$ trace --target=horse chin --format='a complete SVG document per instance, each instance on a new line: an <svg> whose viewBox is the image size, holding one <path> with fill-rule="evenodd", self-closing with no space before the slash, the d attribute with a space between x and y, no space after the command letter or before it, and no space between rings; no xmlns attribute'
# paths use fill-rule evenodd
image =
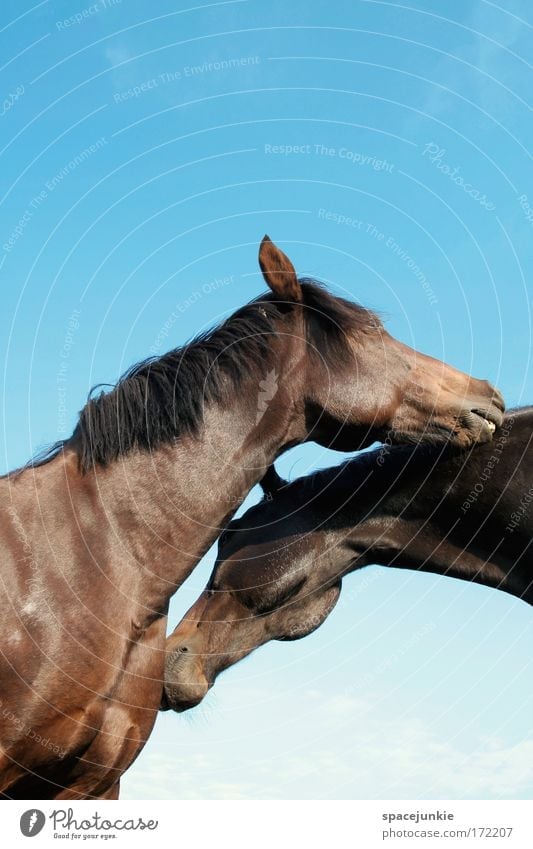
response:
<svg viewBox="0 0 533 849"><path fill-rule="evenodd" d="M168 684L164 685L160 706L160 712L171 710L178 713L184 712L199 705L205 696L208 690L208 686L198 685L189 685L184 689Z"/></svg>
<svg viewBox="0 0 533 849"><path fill-rule="evenodd" d="M390 444L399 445L414 445L421 444L438 447L447 445L459 449L467 449L479 444L491 442L497 426L491 421L472 413L468 421L449 426L443 425L431 425L422 433L415 431L396 428L390 430L383 441Z"/></svg>

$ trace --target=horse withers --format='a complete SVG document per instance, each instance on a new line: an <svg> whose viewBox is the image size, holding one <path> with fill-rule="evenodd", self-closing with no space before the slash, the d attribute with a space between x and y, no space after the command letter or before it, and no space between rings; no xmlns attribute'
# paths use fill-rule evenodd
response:
<svg viewBox="0 0 533 849"><path fill-rule="evenodd" d="M265 236L258 255L263 276L270 290L188 345L134 366L111 391L92 398L81 411L73 436L55 445L42 459L0 480L3 606L0 627L0 793L6 798L116 798L120 776L141 750L153 726L161 699L168 601L226 525L238 505L278 455L292 445L311 439L324 445L353 450L390 434L392 440L470 445L490 440L502 417L503 399L491 385L418 353L392 338L372 312L332 295L313 281L299 279L288 257Z"/></svg>
<svg viewBox="0 0 533 849"><path fill-rule="evenodd" d="M428 446L383 448L362 455L335 468L324 470L287 484L271 468L262 483L267 496L228 527L220 539L217 561L206 589L168 639L163 707L181 711L199 703L220 673L269 640L291 640L306 636L320 625L335 606L344 576L371 563L446 575L499 589L533 604L533 514L532 470L533 407L510 412L493 442L466 452Z"/></svg>

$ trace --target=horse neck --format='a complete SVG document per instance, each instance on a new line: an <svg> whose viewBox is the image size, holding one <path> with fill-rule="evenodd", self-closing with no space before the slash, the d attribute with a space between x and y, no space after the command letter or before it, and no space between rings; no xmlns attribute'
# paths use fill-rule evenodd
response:
<svg viewBox="0 0 533 849"><path fill-rule="evenodd" d="M274 397L264 404L258 375L245 379L230 405L214 402L206 408L199 435L181 437L173 444L160 447L152 453L134 451L123 456L105 468L98 467L82 476L77 472L76 488L87 509L92 509L94 521L122 542L122 569L126 560L142 575L141 592L149 593L152 606L164 603L185 579L277 455L287 446L305 440L304 416L299 400L295 395L298 384L291 363L275 368L277 387Z"/></svg>
<svg viewBox="0 0 533 849"><path fill-rule="evenodd" d="M458 484L456 478L459 467L445 460L436 465L424 481L425 474L403 475L400 485L395 487L392 473L390 481L382 480L383 493L387 492L387 483L391 485L391 492L376 500L375 490L366 503L364 488L358 494L357 522L345 534L345 542L349 549L350 565L345 572L370 564L403 568L453 577L503 590L533 603L530 582L523 573L529 571L526 564L518 565L511 549L512 544L505 532L506 513L495 508L498 492L493 495L491 486L478 499L477 509L470 512L464 509L466 497L479 479L477 468L463 467ZM516 552L524 552L528 545L516 537ZM368 508L363 518L359 518L365 503ZM487 516L490 523L487 528L482 525ZM496 474L492 484L498 490ZM353 523L353 505L350 510Z"/></svg>

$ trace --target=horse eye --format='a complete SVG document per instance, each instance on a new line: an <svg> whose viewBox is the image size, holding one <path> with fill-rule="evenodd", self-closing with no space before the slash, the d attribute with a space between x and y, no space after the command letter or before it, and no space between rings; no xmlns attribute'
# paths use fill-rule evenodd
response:
<svg viewBox="0 0 533 849"><path fill-rule="evenodd" d="M280 586L278 582L262 587L255 588L254 590L242 593L241 600L248 608L253 610L256 615L263 615L271 613L282 607L298 594L306 582L306 578L304 577L290 585Z"/></svg>

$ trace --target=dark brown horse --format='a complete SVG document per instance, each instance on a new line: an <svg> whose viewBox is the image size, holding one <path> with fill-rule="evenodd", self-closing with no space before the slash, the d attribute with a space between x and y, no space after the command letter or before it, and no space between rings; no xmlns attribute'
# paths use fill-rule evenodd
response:
<svg viewBox="0 0 533 849"><path fill-rule="evenodd" d="M533 407L509 413L493 442L466 452L420 446L376 449L340 466L285 484L271 468L262 484L269 495L228 526L220 540L218 558L208 586L167 641L164 706L182 711L200 702L219 673L270 640L292 640L308 635L324 621L338 600L344 575L369 564L400 567L452 576L503 590L533 605Z"/></svg>
<svg viewBox="0 0 533 849"><path fill-rule="evenodd" d="M390 337L372 312L332 296L311 281L299 280L289 259L265 236L258 258L270 292L250 303L217 328L183 348L135 366L112 391L88 402L72 435L39 461L0 480L3 609L1 625L0 730L0 790L6 798L116 798L120 776L141 750L153 726L161 698L168 600L201 558L244 497L282 450L308 439L350 450L390 433L396 441L448 441L461 446L489 440L502 418L503 401L496 389L418 353Z"/></svg>

